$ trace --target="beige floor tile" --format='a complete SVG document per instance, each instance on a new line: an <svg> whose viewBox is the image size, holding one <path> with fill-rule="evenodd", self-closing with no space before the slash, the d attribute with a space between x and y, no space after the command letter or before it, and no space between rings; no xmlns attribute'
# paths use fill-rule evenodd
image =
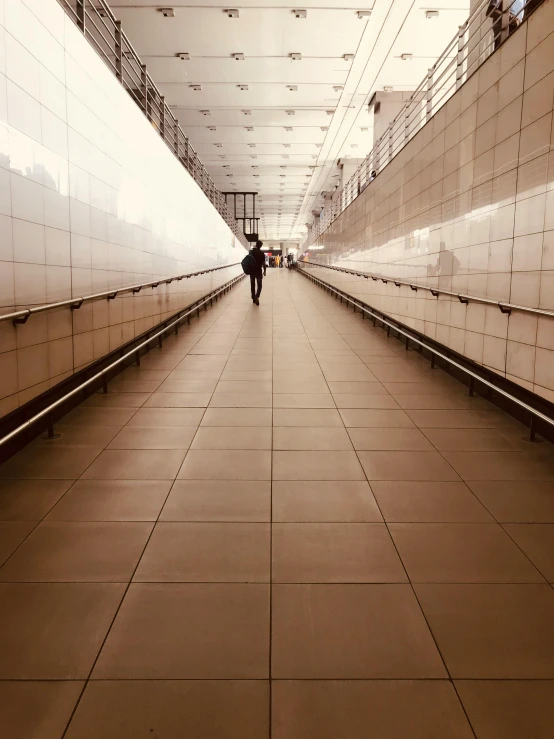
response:
<svg viewBox="0 0 554 739"><path fill-rule="evenodd" d="M523 480L554 481L554 459L540 458L528 453L513 452L444 452L444 456L461 477L466 480Z"/></svg>
<svg viewBox="0 0 554 739"><path fill-rule="evenodd" d="M140 408L130 421L128 426L154 427L183 426L194 427L199 425L203 417L205 410L202 408Z"/></svg>
<svg viewBox="0 0 554 739"><path fill-rule="evenodd" d="M494 426L476 412L468 410L409 410L408 415L419 428L442 428L471 429L494 428Z"/></svg>
<svg viewBox="0 0 554 739"><path fill-rule="evenodd" d="M344 428L290 427L274 427L273 432L273 450L351 450L353 448L348 435Z"/></svg>
<svg viewBox="0 0 554 739"><path fill-rule="evenodd" d="M218 521L227 522L253 521L266 522L270 520L271 482L265 481L176 480L160 516L161 521Z"/></svg>
<svg viewBox="0 0 554 739"><path fill-rule="evenodd" d="M49 521L40 524L28 537L0 570L0 582L129 582L152 529L152 523L60 522Z"/></svg>
<svg viewBox="0 0 554 739"><path fill-rule="evenodd" d="M168 392L156 392L150 396L144 405L145 408L207 408L213 393L190 393Z"/></svg>
<svg viewBox="0 0 554 739"><path fill-rule="evenodd" d="M160 393L182 393L186 394L207 393L212 393L215 389L217 385L217 380L186 380L180 381L167 379L157 388Z"/></svg>
<svg viewBox="0 0 554 739"><path fill-rule="evenodd" d="M29 445L28 449L42 448L45 449L55 449L62 446L67 448L92 447L103 449L116 436L119 430L119 426L91 426L64 424L59 423L55 427L55 432L56 438L50 439L44 434L40 436Z"/></svg>
<svg viewBox="0 0 554 739"><path fill-rule="evenodd" d="M214 393L209 404L211 408L271 408L272 400L272 393L256 392L233 393Z"/></svg>
<svg viewBox="0 0 554 739"><path fill-rule="evenodd" d="M459 480L458 475L439 453L434 451L415 452L403 451L366 451L358 453L359 458L369 481L390 480L425 481L448 481Z"/></svg>
<svg viewBox="0 0 554 739"><path fill-rule="evenodd" d="M156 450L188 450L196 432L196 427L182 427L171 426L163 427L155 426L151 427L125 426L108 445L108 449L131 450L145 449Z"/></svg>
<svg viewBox="0 0 554 739"><path fill-rule="evenodd" d="M93 672L93 679L172 679L176 680L203 679L264 679L268 678L269 642L269 586L262 584L131 584Z"/></svg>
<svg viewBox="0 0 554 739"><path fill-rule="evenodd" d="M272 528L272 583L334 583L407 582L406 574L385 525L380 523L275 523Z"/></svg>
<svg viewBox="0 0 554 739"><path fill-rule="evenodd" d="M390 392L400 407L408 411L413 410L460 410L467 409L463 399L456 395L447 394L423 395L416 395L396 394L393 388Z"/></svg>
<svg viewBox="0 0 554 739"><path fill-rule="evenodd" d="M301 394L285 393L273 395L273 408L301 408L299 409L310 408L315 409L322 408L326 409L331 408L335 409L335 403L331 394L329 392L325 393L305 393Z"/></svg>
<svg viewBox="0 0 554 739"><path fill-rule="evenodd" d="M371 488L386 522L421 523L460 522L472 522L476 523L487 522L492 523L494 519L463 482L372 481Z"/></svg>
<svg viewBox="0 0 554 739"><path fill-rule="evenodd" d="M398 405L392 396L384 394L372 395L350 394L334 394L333 397L338 408L343 409L351 408L356 409L399 409Z"/></svg>
<svg viewBox="0 0 554 739"><path fill-rule="evenodd" d="M274 585L272 600L272 677L278 679L325 679L402 678L435 678L446 677L446 672L417 602L409 585Z"/></svg>
<svg viewBox="0 0 554 739"><path fill-rule="evenodd" d="M122 375L121 379L114 379L109 384L109 392L124 393L149 393L153 392L160 387L163 379L155 380L125 379Z"/></svg>
<svg viewBox="0 0 554 739"><path fill-rule="evenodd" d="M274 481L272 486L273 522L374 522L383 520L368 483L359 481Z"/></svg>
<svg viewBox="0 0 554 739"><path fill-rule="evenodd" d="M325 452L321 451L276 451L273 455L273 480L365 480L363 471L354 452L344 451Z"/></svg>
<svg viewBox="0 0 554 739"><path fill-rule="evenodd" d="M70 487L73 481L69 480L8 480L0 482L0 521L40 521Z"/></svg>
<svg viewBox="0 0 554 739"><path fill-rule="evenodd" d="M84 400L81 405L82 408L140 408L150 397L151 393L123 393L111 392L106 394L100 393L95 393Z"/></svg>
<svg viewBox="0 0 554 739"><path fill-rule="evenodd" d="M334 367L324 370L324 375L327 382L348 381L362 381L367 382L377 380L376 376L364 364L360 367L355 366L351 367L338 365Z"/></svg>
<svg viewBox="0 0 554 739"><path fill-rule="evenodd" d="M343 424L341 417L336 409L281 409L275 408L273 412L273 423L274 427L330 427L343 428Z"/></svg>
<svg viewBox="0 0 554 739"><path fill-rule="evenodd" d="M0 712L2 716L2 729L6 736L15 739L33 738L48 739L59 739L63 734L85 683L78 681L41 682L37 681L1 681L0 686Z"/></svg>
<svg viewBox="0 0 554 739"><path fill-rule="evenodd" d="M503 527L535 566L549 582L554 583L554 524L508 524Z"/></svg>
<svg viewBox="0 0 554 739"><path fill-rule="evenodd" d="M179 479L214 480L271 480L271 452L257 450L254 455L251 450L245 451L241 450L235 451L222 450L217 452L202 450L190 450L178 474Z"/></svg>
<svg viewBox="0 0 554 739"><path fill-rule="evenodd" d="M422 432L415 428L386 428L349 428L349 435L356 450L394 450L417 451L430 451L435 450L433 446L427 439Z"/></svg>
<svg viewBox="0 0 554 739"><path fill-rule="evenodd" d="M106 736L115 739L153 735L165 739L216 737L220 739L262 739L269 734L269 690L267 681L237 680L127 681L93 681L88 685L67 733L67 739L99 739Z"/></svg>
<svg viewBox="0 0 554 739"><path fill-rule="evenodd" d="M272 412L271 408L208 408L203 416L201 426L218 427L260 427L272 425Z"/></svg>
<svg viewBox="0 0 554 739"><path fill-rule="evenodd" d="M329 388L327 384L323 379L319 380L298 381L295 376L293 381L289 376L288 378L277 381L273 383L273 392L276 394L290 394L292 391L295 394L324 394L329 393Z"/></svg>
<svg viewBox="0 0 554 739"><path fill-rule="evenodd" d="M260 523L201 523L165 522L156 525L134 576L135 582L270 582L270 524Z"/></svg>
<svg viewBox="0 0 554 739"><path fill-rule="evenodd" d="M452 678L483 679L541 679L554 677L554 634L552 628L554 616L554 589L549 585L516 584L488 585L421 584L415 586L417 596Z"/></svg>
<svg viewBox="0 0 554 739"><path fill-rule="evenodd" d="M139 480L78 480L50 512L47 517L47 521L155 521L171 488L171 481Z"/></svg>
<svg viewBox="0 0 554 739"><path fill-rule="evenodd" d="M272 739L366 739L372 737L383 739L400 739L404 737L412 739L472 739L473 734L452 685L445 680L420 681L410 680L344 680L311 680L294 681L276 680L272 687Z"/></svg>
<svg viewBox="0 0 554 739"><path fill-rule="evenodd" d="M251 389L253 383L271 383L273 379L273 372L271 369L265 370L232 370L226 368L221 375L220 382L249 382Z"/></svg>
<svg viewBox="0 0 554 739"><path fill-rule="evenodd" d="M271 450L271 427L200 427L197 432L190 449L217 450L231 450L235 449L246 450L250 449L255 450Z"/></svg>
<svg viewBox="0 0 554 739"><path fill-rule="evenodd" d="M124 584L88 583L0 583L0 601L4 605L0 611L0 680L70 680L87 678L126 588Z"/></svg>
<svg viewBox="0 0 554 739"><path fill-rule="evenodd" d="M425 428L425 434L439 451L507 451L513 448L512 444L508 441L495 430L491 429L429 429Z"/></svg>
<svg viewBox="0 0 554 739"><path fill-rule="evenodd" d="M135 450L111 450L104 450L83 474L83 479L138 480L171 480L175 478L184 459L186 452L182 450L151 450L147 449Z"/></svg>
<svg viewBox="0 0 554 739"><path fill-rule="evenodd" d="M390 523L389 530L412 582L455 583L541 583L542 576L497 523Z"/></svg>
<svg viewBox="0 0 554 739"><path fill-rule="evenodd" d="M348 394L355 395L388 395L388 392L381 383L374 381L375 382L361 381L333 381L329 383L329 390L336 395L344 395Z"/></svg>
<svg viewBox="0 0 554 739"><path fill-rule="evenodd" d="M552 739L552 706L554 702L554 681L531 680L527 681L499 680L457 680L455 685L471 723L480 739L523 739L527 737L535 739Z"/></svg>
<svg viewBox="0 0 554 739"><path fill-rule="evenodd" d="M475 494L499 522L531 523L554 523L554 486L552 482L528 481L469 481L468 485Z"/></svg>
<svg viewBox="0 0 554 739"><path fill-rule="evenodd" d="M101 448L76 448L64 446L41 447L29 446L14 456L0 467L0 479L55 479L60 480L75 479L81 475L101 452Z"/></svg>
<svg viewBox="0 0 554 739"><path fill-rule="evenodd" d="M397 396L404 395L420 396L429 395L444 395L446 387L435 378L431 380L424 380L417 382L391 382L383 381L383 385L387 391ZM451 392L456 392L456 385L458 386L459 392L455 394L462 394L464 389L461 383L457 383L451 388Z"/></svg>
<svg viewBox="0 0 554 739"><path fill-rule="evenodd" d="M272 393L272 384L271 379L264 381L257 378L256 379L242 380L236 380L232 381L228 380L220 380L215 389L216 393L250 393L255 392L256 394L261 393Z"/></svg>
<svg viewBox="0 0 554 739"><path fill-rule="evenodd" d="M0 524L0 565L4 563L12 554L24 541L37 524L32 521L2 521Z"/></svg>
<svg viewBox="0 0 554 739"><path fill-rule="evenodd" d="M378 380L392 384L396 382L402 383L413 382L420 382L424 380L424 376L415 369L408 365L388 365L384 366L379 364L373 364L367 361L367 365Z"/></svg>
<svg viewBox="0 0 554 739"><path fill-rule="evenodd" d="M347 428L354 428L358 427L367 428L414 428L415 424L405 412L401 410L358 409L341 409L340 413L344 423Z"/></svg>

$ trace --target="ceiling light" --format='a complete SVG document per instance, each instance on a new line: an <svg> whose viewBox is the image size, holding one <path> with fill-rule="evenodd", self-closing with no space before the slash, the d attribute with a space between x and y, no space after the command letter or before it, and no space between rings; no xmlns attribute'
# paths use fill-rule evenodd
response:
<svg viewBox="0 0 554 739"><path fill-rule="evenodd" d="M201 110L199 111L202 115L207 116L211 115L211 111L209 110Z"/></svg>
<svg viewBox="0 0 554 739"><path fill-rule="evenodd" d="M245 91L246 91L249 89L248 84L238 84L237 86L240 90Z"/></svg>
<svg viewBox="0 0 554 739"><path fill-rule="evenodd" d="M290 53L289 55L291 59L296 61L301 60L302 56L301 53Z"/></svg>
<svg viewBox="0 0 554 739"><path fill-rule="evenodd" d="M230 165L223 165L223 168L230 168Z"/></svg>
<svg viewBox="0 0 554 739"><path fill-rule="evenodd" d="M356 144L351 144L351 148L356 148L359 146Z"/></svg>
<svg viewBox="0 0 554 739"><path fill-rule="evenodd" d="M207 126L208 130L212 131L216 131L216 127L214 126Z"/></svg>
<svg viewBox="0 0 554 739"><path fill-rule="evenodd" d="M426 19L431 20L431 19L435 19L439 17L439 11L437 10L427 10L426 13Z"/></svg>
<svg viewBox="0 0 554 739"><path fill-rule="evenodd" d="M244 110L242 111L244 115L251 115L252 111L250 110Z"/></svg>
<svg viewBox="0 0 554 739"><path fill-rule="evenodd" d="M295 111L293 110L287 110L285 111L288 116L290 116L295 115Z"/></svg>
<svg viewBox="0 0 554 739"><path fill-rule="evenodd" d="M413 54L409 53L405 53L401 55L401 59L404 61L409 61L413 59Z"/></svg>
<svg viewBox="0 0 554 739"><path fill-rule="evenodd" d="M361 127L360 131L361 130L363 132L367 132L369 130L368 127Z"/></svg>
<svg viewBox="0 0 554 739"><path fill-rule="evenodd" d="M282 158L285 159L289 159L289 155L282 155Z"/></svg>
<svg viewBox="0 0 554 739"><path fill-rule="evenodd" d="M188 53L178 53L177 56L180 60L190 60L190 54Z"/></svg>
<svg viewBox="0 0 554 739"><path fill-rule="evenodd" d="M222 144L220 143L215 143L214 146L218 148L222 148Z"/></svg>
<svg viewBox="0 0 554 739"><path fill-rule="evenodd" d="M286 143L282 145L285 147L283 148L290 148L291 146L292 145Z"/></svg>
<svg viewBox="0 0 554 739"><path fill-rule="evenodd" d="M330 116L333 115L335 111L333 110L328 110L327 109L326 114Z"/></svg>
<svg viewBox="0 0 554 739"><path fill-rule="evenodd" d="M343 56L344 60L349 62L354 60L354 54L344 54Z"/></svg>
<svg viewBox="0 0 554 739"><path fill-rule="evenodd" d="M371 16L371 10L359 10L361 11L357 11L357 14L359 19L368 18Z"/></svg>
<svg viewBox="0 0 554 739"><path fill-rule="evenodd" d="M244 53L233 53L232 56L236 61L243 60L245 59Z"/></svg>
<svg viewBox="0 0 554 739"><path fill-rule="evenodd" d="M175 12L173 8L160 8L160 10L161 14L165 17L171 18L175 17Z"/></svg>
<svg viewBox="0 0 554 739"><path fill-rule="evenodd" d="M228 16L230 18L238 18L239 16L239 10L237 9L225 9L224 11Z"/></svg>
<svg viewBox="0 0 554 739"><path fill-rule="evenodd" d="M391 86L384 86L383 89L383 91L387 92L391 92L393 91L393 87Z"/></svg>
<svg viewBox="0 0 554 739"><path fill-rule="evenodd" d="M220 158L225 159L227 158L227 155L219 155Z"/></svg>
<svg viewBox="0 0 554 739"><path fill-rule="evenodd" d="M192 84L188 86L195 91L200 91L202 90L202 86L198 84Z"/></svg>
<svg viewBox="0 0 554 739"><path fill-rule="evenodd" d="M251 164L252 168L258 169L260 167L257 165L252 165Z"/></svg>
<svg viewBox="0 0 554 739"><path fill-rule="evenodd" d="M296 91L298 90L298 86L296 85L287 85L287 87L289 90L290 91Z"/></svg>
<svg viewBox="0 0 554 739"><path fill-rule="evenodd" d="M250 156L252 159L256 159L258 158L257 155L250 155Z"/></svg>
<svg viewBox="0 0 554 739"><path fill-rule="evenodd" d="M343 90L344 88L344 86L342 85L334 85L333 87L334 91L338 92Z"/></svg>
<svg viewBox="0 0 554 739"><path fill-rule="evenodd" d="M256 146L256 144L252 143L248 143L248 146L251 148L255 148Z"/></svg>
<svg viewBox="0 0 554 739"><path fill-rule="evenodd" d="M290 132L292 132L293 128L292 130L292 127L287 127L289 126L285 127L285 131Z"/></svg>
<svg viewBox="0 0 554 739"><path fill-rule="evenodd" d="M286 165L280 165L280 168L286 168Z"/></svg>
<svg viewBox="0 0 554 739"><path fill-rule="evenodd" d="M328 131L328 127L323 126L319 128L322 130L320 131Z"/></svg>
<svg viewBox="0 0 554 739"><path fill-rule="evenodd" d="M280 174L279 176L280 178L284 178L287 176L283 174Z"/></svg>
<svg viewBox="0 0 554 739"><path fill-rule="evenodd" d="M254 128L253 130L253 127L246 127L246 130L250 132L253 132Z"/></svg>

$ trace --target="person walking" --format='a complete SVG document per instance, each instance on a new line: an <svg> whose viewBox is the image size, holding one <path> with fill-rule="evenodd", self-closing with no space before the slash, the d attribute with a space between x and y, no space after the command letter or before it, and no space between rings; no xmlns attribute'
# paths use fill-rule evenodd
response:
<svg viewBox="0 0 554 739"><path fill-rule="evenodd" d="M266 273L266 267L265 256L261 249L263 242L258 240L251 252L255 265L254 267L250 272L251 294L254 305L259 305L259 299L262 289L262 285L263 277Z"/></svg>

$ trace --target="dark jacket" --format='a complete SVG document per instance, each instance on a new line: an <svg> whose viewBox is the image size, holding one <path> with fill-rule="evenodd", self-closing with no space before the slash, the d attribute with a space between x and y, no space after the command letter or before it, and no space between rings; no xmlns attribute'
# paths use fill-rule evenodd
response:
<svg viewBox="0 0 554 739"><path fill-rule="evenodd" d="M254 247L251 251L252 256L256 262L256 267L253 273L257 276L262 276L262 269L265 274L265 255L261 249Z"/></svg>

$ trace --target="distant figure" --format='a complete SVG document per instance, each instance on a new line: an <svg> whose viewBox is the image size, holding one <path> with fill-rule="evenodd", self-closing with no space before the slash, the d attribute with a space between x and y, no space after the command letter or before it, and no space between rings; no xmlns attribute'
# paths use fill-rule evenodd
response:
<svg viewBox="0 0 554 739"><path fill-rule="evenodd" d="M291 269L293 264L293 255L290 251L287 255L288 268Z"/></svg>
<svg viewBox="0 0 554 739"><path fill-rule="evenodd" d="M370 182L371 182L376 178L377 174L375 170L372 170L370 174L369 181Z"/></svg>
<svg viewBox="0 0 554 739"><path fill-rule="evenodd" d="M251 292L252 300L255 305L259 305L259 298L261 294L263 277L266 273L265 256L261 249L263 242L258 240L250 253L255 261L255 266L250 273Z"/></svg>

